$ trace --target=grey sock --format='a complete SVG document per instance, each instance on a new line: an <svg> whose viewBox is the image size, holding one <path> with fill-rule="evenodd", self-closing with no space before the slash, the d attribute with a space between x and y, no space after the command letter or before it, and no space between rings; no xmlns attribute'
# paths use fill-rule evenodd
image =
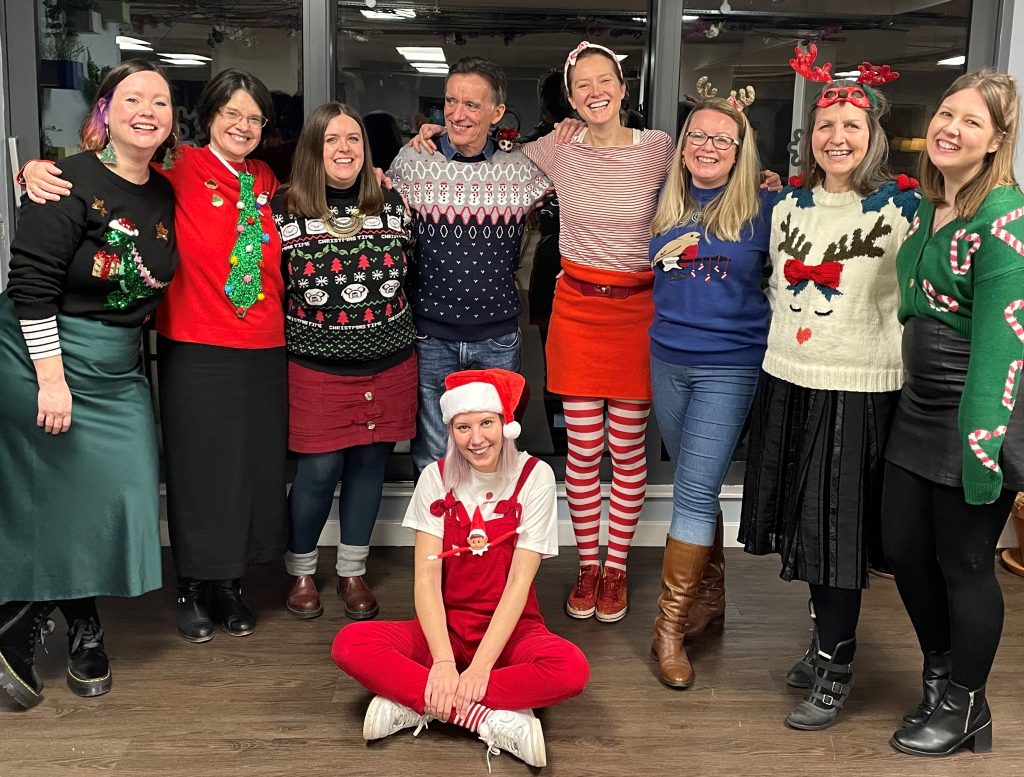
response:
<svg viewBox="0 0 1024 777"><path fill-rule="evenodd" d="M312 575L316 574L318 559L318 549L314 549L311 553L297 554L289 551L284 554L284 562L286 570L291 576Z"/></svg>
<svg viewBox="0 0 1024 777"><path fill-rule="evenodd" d="M370 546L356 546L339 543L338 547L336 571L340 577L353 577L365 575L366 571L366 561L370 550Z"/></svg>

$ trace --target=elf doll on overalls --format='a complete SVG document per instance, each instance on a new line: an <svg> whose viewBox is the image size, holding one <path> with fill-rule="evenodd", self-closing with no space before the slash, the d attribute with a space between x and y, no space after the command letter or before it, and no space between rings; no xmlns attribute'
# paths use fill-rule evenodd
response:
<svg viewBox="0 0 1024 777"><path fill-rule="evenodd" d="M514 447L521 428L512 416L526 383L519 374L497 369L463 371L448 376L441 400L442 417L448 426L448 450L444 459L427 467L421 475L402 525L416 530L414 595L417 619L397 622L364 621L347 625L335 638L331 656L341 669L377 695L370 703L364 722L364 739L374 740L411 727L416 735L432 720L452 723L477 732L487 746L487 758L503 749L533 766L546 766L543 732L531 709L554 705L581 693L589 677L589 663L576 645L549 632L539 611L533 584L541 559L558 554L555 478L550 466Z"/></svg>

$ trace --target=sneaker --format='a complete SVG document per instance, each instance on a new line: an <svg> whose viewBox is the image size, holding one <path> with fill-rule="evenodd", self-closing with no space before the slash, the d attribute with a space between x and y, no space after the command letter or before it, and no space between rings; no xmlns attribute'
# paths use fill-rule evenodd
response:
<svg viewBox="0 0 1024 777"><path fill-rule="evenodd" d="M412 709L384 697L378 695L371 700L364 719L363 732L364 739L368 741L384 738L404 729L415 727L414 736L418 735L434 719L431 715L417 713Z"/></svg>
<svg viewBox="0 0 1024 777"><path fill-rule="evenodd" d="M486 719L479 727L478 734L487 746L487 766L490 773L490 756L499 754L503 750L534 767L546 767L546 752L541 724L531 710L514 711L496 710L488 715Z"/></svg>
<svg viewBox="0 0 1024 777"><path fill-rule="evenodd" d="M603 576L600 582L596 606L596 618L600 621L608 623L619 621L626 615L628 608L628 586L626 572L615 568L605 567Z"/></svg>
<svg viewBox="0 0 1024 777"><path fill-rule="evenodd" d="M594 614L597 607L598 585L600 577L600 568L598 564L580 566L577 582L574 588L570 593L566 605L566 612L571 617L581 619L588 618Z"/></svg>

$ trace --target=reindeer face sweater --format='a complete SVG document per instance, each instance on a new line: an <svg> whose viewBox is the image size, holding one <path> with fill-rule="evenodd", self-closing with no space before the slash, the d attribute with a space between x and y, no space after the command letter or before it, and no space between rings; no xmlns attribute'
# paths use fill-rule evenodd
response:
<svg viewBox="0 0 1024 777"><path fill-rule="evenodd" d="M897 316L899 300L895 258L919 204L918 192L889 183L864 198L855 192L835 194L818 187L812 191L787 186L780 194L772 215L772 228L769 252L773 267L768 289L773 311L763 369L774 376L803 387L830 390L880 392L897 390L902 386L901 329Z"/></svg>
<svg viewBox="0 0 1024 777"><path fill-rule="evenodd" d="M969 367L959 406L958 421L963 447L963 484L966 502L979 505L995 500L1002 487L999 454L1012 409L1024 359L1024 263L1024 195L1017 187L1005 186L991 191L972 221L956 219L932 234L935 207L924 201L897 259L902 299L898 313L902 322L912 316L930 317L941 321L971 341Z"/></svg>

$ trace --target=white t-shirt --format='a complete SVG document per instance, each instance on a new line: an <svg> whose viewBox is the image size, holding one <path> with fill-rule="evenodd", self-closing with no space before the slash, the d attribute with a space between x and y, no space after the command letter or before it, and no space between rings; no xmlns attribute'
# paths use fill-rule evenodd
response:
<svg viewBox="0 0 1024 777"><path fill-rule="evenodd" d="M522 506L521 530L517 542L517 547L535 551L545 558L556 556L558 551L557 502L555 476L549 465L539 460L519 493L519 502ZM431 515L430 504L445 496L446 491L442 482L437 462L433 462L421 473L402 526L443 538L445 517ZM499 491L494 491L498 483L496 474L473 471L470 482L462 486L455 495L465 506L470 516L478 505L485 523L495 518L494 509L498 502L511 496L516 483L529 454L520 451L516 476Z"/></svg>

